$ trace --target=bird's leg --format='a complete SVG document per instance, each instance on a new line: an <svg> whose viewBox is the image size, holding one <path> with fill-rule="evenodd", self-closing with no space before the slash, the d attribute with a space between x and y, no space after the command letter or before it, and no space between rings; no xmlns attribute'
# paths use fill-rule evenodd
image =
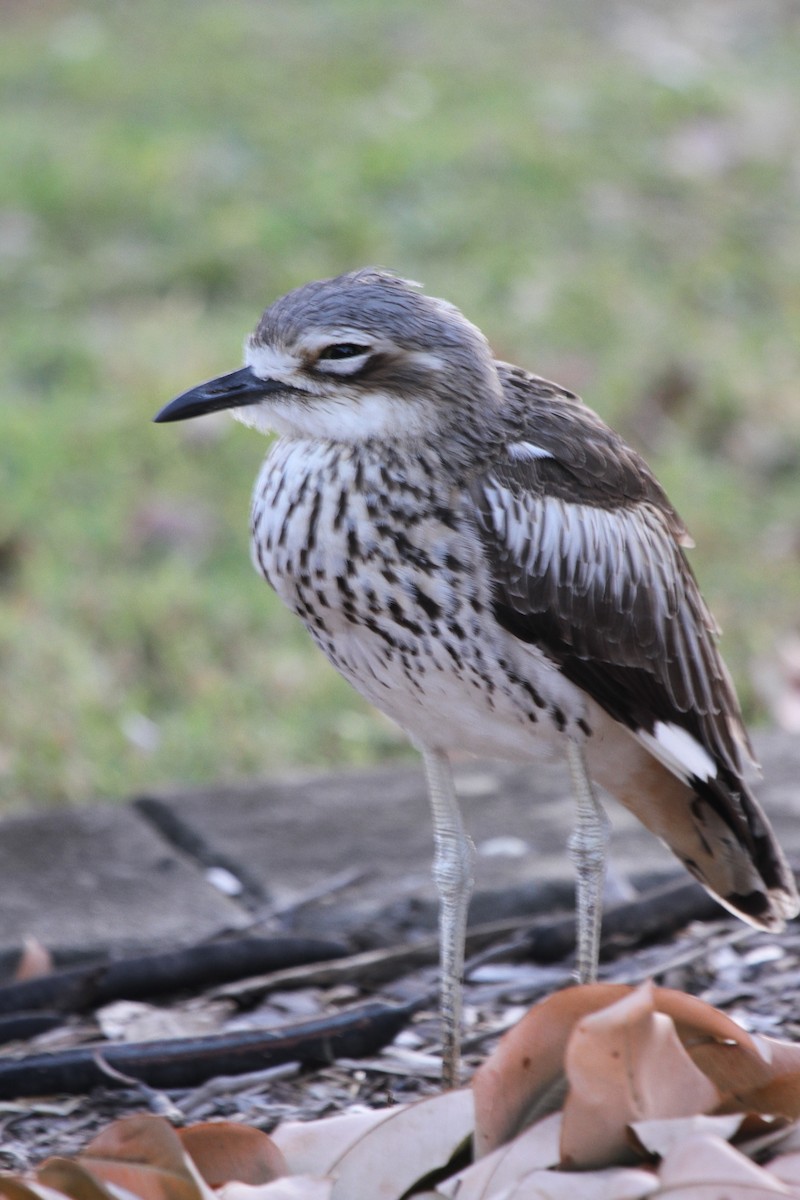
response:
<svg viewBox="0 0 800 1200"><path fill-rule="evenodd" d="M585 755L581 744L570 739L568 743L568 760L577 810L577 824L568 841L568 851L576 869L577 944L575 974L579 983L587 983L596 981L599 952L606 850L609 837L609 821L595 794L593 785L588 773Z"/></svg>
<svg viewBox="0 0 800 1200"><path fill-rule="evenodd" d="M473 885L474 846L465 831L454 787L451 767L447 756L439 751L423 748L422 753L426 773L433 820L435 851L433 873L439 896L440 970L440 1010L442 1025L443 1051L442 1081L445 1089L458 1085L460 1072L460 1033L465 942L468 904Z"/></svg>

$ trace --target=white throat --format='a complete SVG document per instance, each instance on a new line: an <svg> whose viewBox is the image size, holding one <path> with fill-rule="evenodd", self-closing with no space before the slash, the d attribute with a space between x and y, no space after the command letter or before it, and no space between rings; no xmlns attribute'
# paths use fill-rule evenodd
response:
<svg viewBox="0 0 800 1200"><path fill-rule="evenodd" d="M270 397L262 402L232 409L231 414L244 424L261 432L326 441L353 443L375 439L390 441L418 440L430 427L430 407L417 398L399 398L380 391L364 392L360 389L341 388L337 397L315 395L311 393Z"/></svg>

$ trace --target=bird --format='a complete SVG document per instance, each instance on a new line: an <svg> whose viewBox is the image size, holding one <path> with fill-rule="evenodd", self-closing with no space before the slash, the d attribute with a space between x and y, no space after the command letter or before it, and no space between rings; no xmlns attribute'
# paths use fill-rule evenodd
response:
<svg viewBox="0 0 800 1200"><path fill-rule="evenodd" d="M422 756L433 819L434 875L439 897L440 1003L444 1087L460 1079L460 1026L464 946L474 855L454 789L451 756L459 751L524 763L560 757L568 765L577 816L567 849L576 869L576 979L596 979L608 826L598 787L634 814L723 906L754 927L777 931L800 909L794 878L751 785L758 770L729 673L718 651L718 631L684 552L692 543L686 527L643 458L572 391L495 357L484 334L457 307L391 271L370 267L305 284L272 302L245 343L244 367L194 387L169 402L153 419L167 423L226 409L246 425L274 437L256 482L251 508L251 549L255 567L306 627L329 661L364 697L399 725Z"/></svg>

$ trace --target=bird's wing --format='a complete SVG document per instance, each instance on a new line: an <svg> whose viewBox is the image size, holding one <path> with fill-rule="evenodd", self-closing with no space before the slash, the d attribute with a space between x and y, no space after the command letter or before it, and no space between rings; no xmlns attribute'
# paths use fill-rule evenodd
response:
<svg viewBox="0 0 800 1200"><path fill-rule="evenodd" d="M735 788L742 775L744 761L754 762L732 684L716 645L717 628L680 547L691 543L685 527L642 459L572 394L519 370L499 363L514 432L490 469L470 483L470 497L495 583L495 617L511 633L545 652L566 676L633 733L673 772L688 781L712 780L720 771Z"/></svg>

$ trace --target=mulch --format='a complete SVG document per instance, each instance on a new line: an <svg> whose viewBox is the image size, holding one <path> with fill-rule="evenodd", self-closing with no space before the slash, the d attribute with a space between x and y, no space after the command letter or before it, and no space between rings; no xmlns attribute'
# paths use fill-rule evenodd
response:
<svg viewBox="0 0 800 1200"><path fill-rule="evenodd" d="M401 946L350 954L342 947L327 955L326 945L300 955L284 944L289 964L268 955L261 973L252 974L253 951L211 943L210 960L225 970L202 970L210 946L176 948L173 987L161 951L151 977L162 982L148 991L146 956L127 964L138 987L126 987L126 961L98 964L76 981L74 968L66 983L57 974L0 990L0 1012L15 1011L13 988L29 999L38 986L44 1000L22 1014L51 1013L46 1031L8 1043L0 1060L0 1076L19 1067L28 1086L11 1083L0 1100L0 1168L19 1171L53 1154L72 1155L112 1119L149 1110L181 1124L222 1117L269 1131L284 1119L314 1119L359 1108L378 1108L436 1093L439 1085L439 1032L436 1011L436 938L422 928ZM800 925L779 936L753 931L733 919L719 919L720 910L683 877L606 913L601 980L636 984L648 978L697 996L721 1009L750 1031L789 1040L800 1037L800 1020L795 999L800 988ZM490 922L471 932L464 1010L464 1074L467 1079L501 1036L532 1004L571 982L571 960L557 957L571 946L571 914ZM153 1058L153 1046L181 1044L193 1069L181 1087L150 1081L138 1055ZM94 1081L86 1091L85 1075L61 1076L60 1091L36 1095L34 1064L45 1056L92 1065ZM234 1049L233 1059L217 1059L204 1076L192 1047L220 1038ZM337 1043L332 1030L354 1021L359 1036ZM285 1046L279 1061L270 1061L261 1044L277 1041ZM303 1030L324 1030L310 1052ZM230 963L238 954L248 970L231 972Z"/></svg>

